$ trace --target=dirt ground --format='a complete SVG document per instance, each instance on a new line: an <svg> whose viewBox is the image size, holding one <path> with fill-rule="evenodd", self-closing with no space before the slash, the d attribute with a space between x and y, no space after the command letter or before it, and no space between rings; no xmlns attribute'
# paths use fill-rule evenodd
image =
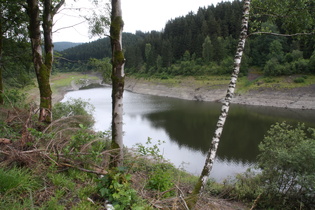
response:
<svg viewBox="0 0 315 210"><path fill-rule="evenodd" d="M210 82L201 84L196 81L192 81L193 79L188 80L184 79L180 84L173 85L169 85L161 83L155 83L149 80L132 78L126 78L125 89L132 92L162 96L178 98L189 100L208 101L220 101L224 99L228 85L226 84L213 84ZM247 91L246 93L240 94L236 93L232 99L231 103L247 105L266 106L299 109L315 109L315 84L308 86L288 89L266 88L257 88L254 90ZM255 80L260 76L251 74L248 79Z"/></svg>

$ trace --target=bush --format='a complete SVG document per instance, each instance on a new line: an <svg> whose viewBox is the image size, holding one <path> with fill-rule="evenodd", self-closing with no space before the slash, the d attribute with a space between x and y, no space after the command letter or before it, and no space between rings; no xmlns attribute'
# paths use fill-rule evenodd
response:
<svg viewBox="0 0 315 210"><path fill-rule="evenodd" d="M76 116L80 115L87 116L86 121L87 122L82 122L83 125L89 127L93 125L92 113L94 110L94 106L89 103L88 102L81 99L72 99L66 102L59 102L55 104L52 111L54 115L53 114L54 120L56 120L65 117Z"/></svg>
<svg viewBox="0 0 315 210"><path fill-rule="evenodd" d="M8 89L10 90L6 90L3 95L4 95L4 105L6 106L21 107L19 108L25 107L26 94L20 92L19 90L15 89Z"/></svg>
<svg viewBox="0 0 315 210"><path fill-rule="evenodd" d="M296 83L304 83L305 81L306 80L302 77L297 77L299 78L295 78L294 81Z"/></svg>
<svg viewBox="0 0 315 210"><path fill-rule="evenodd" d="M96 133L88 129L81 124L79 125L80 129L76 131L76 133L75 134L71 136L69 141L67 141L67 145L64 146L62 150L64 154L68 157L71 157L71 159L80 160L83 162L88 163L88 162L95 163L101 163L103 160L103 156L100 154L109 147L110 142L106 140L108 139L108 134L105 132L100 132Z"/></svg>
<svg viewBox="0 0 315 210"><path fill-rule="evenodd" d="M309 128L307 130L303 124L298 124L296 128L284 123L278 123L272 126L268 133L259 146L261 153L258 157L258 164L262 172L262 183L266 194L270 200L269 202L276 203L282 206L279 208L292 208L304 206L306 208L315 208L315 193L314 195L315 185L315 128Z"/></svg>
<svg viewBox="0 0 315 210"><path fill-rule="evenodd" d="M315 73L315 49L312 55L309 60L308 66L309 70L311 73Z"/></svg>
<svg viewBox="0 0 315 210"><path fill-rule="evenodd" d="M284 74L285 70L285 67L283 65L279 64L279 61L275 58L270 58L272 59L268 60L264 68L264 72L265 76L276 76Z"/></svg>
<svg viewBox="0 0 315 210"><path fill-rule="evenodd" d="M308 72L308 60L304 59L300 59L295 61L291 63L290 64L292 73L299 73Z"/></svg>
<svg viewBox="0 0 315 210"><path fill-rule="evenodd" d="M135 209L140 207L136 205L138 201L139 203L139 199L135 190L131 187L130 183L131 179L131 175L126 173L126 168L122 167L119 167L114 170L103 176L99 181L98 187L101 197L108 200L110 204L113 204L114 208L117 209Z"/></svg>
<svg viewBox="0 0 315 210"><path fill-rule="evenodd" d="M171 190L174 186L172 171L172 166L166 163L161 163L156 165L155 166L149 176L149 178L146 187L153 190L157 190L162 197L167 197L174 196L176 191L172 190Z"/></svg>
<svg viewBox="0 0 315 210"><path fill-rule="evenodd" d="M219 66L216 67L218 68L214 68L214 73L218 75L220 75L231 74L233 70L233 67L234 61L232 57L228 57L224 58L224 59Z"/></svg>

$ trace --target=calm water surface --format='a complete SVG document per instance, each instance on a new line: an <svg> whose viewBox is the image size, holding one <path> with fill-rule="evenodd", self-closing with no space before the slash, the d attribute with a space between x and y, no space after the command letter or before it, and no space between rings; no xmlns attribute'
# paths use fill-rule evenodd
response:
<svg viewBox="0 0 315 210"><path fill-rule="evenodd" d="M138 143L146 143L149 136L156 145L159 139L166 142L159 147L165 158L169 159L176 167L183 166L188 172L199 175L202 169L220 111L221 103L189 101L164 97L137 94L125 91L124 96L124 143L127 147L131 147ZM217 181L221 181L229 176L233 176L237 173L243 172L249 167L254 165L258 151L258 144L263 138L270 126L276 122L286 121L294 124L299 121L305 123L309 126L315 127L315 110L293 110L278 108L251 106L232 105L223 132L216 159L210 176ZM101 131L109 130L111 123L111 88L105 87L70 92L66 94L63 101L67 101L71 98L81 98L87 100L95 106L94 117L96 121L94 130Z"/></svg>

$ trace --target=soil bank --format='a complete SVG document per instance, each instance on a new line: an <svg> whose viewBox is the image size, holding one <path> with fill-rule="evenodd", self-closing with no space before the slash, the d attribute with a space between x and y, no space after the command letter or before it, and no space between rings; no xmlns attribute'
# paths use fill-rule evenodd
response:
<svg viewBox="0 0 315 210"><path fill-rule="evenodd" d="M181 83L176 85L143 79L133 78L126 78L125 83L125 90L137 93L146 94L190 100L219 102L225 98L228 85L212 85L206 83L202 85L190 80L184 80ZM243 94L235 94L231 102L237 104L250 105L265 106L298 109L315 109L315 84L309 86L289 89L281 89L279 90L271 88L263 88L255 90L251 90Z"/></svg>
<svg viewBox="0 0 315 210"><path fill-rule="evenodd" d="M188 100L219 102L223 100L225 96L229 81L224 84L217 84L205 81L197 81L193 78L185 78L176 83L163 82L163 80L154 80L131 77L126 77L125 82L125 90L136 93L178 98ZM231 103L246 105L266 106L287 108L294 109L315 109L315 84L313 84L308 86L288 89L263 88L247 91L246 93L240 94L236 92L233 97ZM77 90L85 86L96 84L100 85L101 79L96 80L89 80L84 84L77 84L73 81L68 86L60 88L52 94L54 103L63 99L66 92L73 90Z"/></svg>

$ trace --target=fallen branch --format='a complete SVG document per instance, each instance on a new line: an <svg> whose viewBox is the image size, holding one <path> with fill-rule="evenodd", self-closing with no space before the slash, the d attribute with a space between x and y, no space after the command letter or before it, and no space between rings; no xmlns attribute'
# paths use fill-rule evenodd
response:
<svg viewBox="0 0 315 210"><path fill-rule="evenodd" d="M0 138L0 144L8 144L12 143L10 139L2 138Z"/></svg>
<svg viewBox="0 0 315 210"><path fill-rule="evenodd" d="M106 175L108 172L104 170L102 170L96 171L83 168L69 164L65 163L60 163L57 165L62 166L64 166L77 169L85 172L92 173L99 175Z"/></svg>
<svg viewBox="0 0 315 210"><path fill-rule="evenodd" d="M184 205L185 209L188 210L189 210L189 208L185 200L181 194L180 196L179 196Z"/></svg>
<svg viewBox="0 0 315 210"><path fill-rule="evenodd" d="M7 155L10 155L10 153L8 153L2 150L0 150L0 153Z"/></svg>

